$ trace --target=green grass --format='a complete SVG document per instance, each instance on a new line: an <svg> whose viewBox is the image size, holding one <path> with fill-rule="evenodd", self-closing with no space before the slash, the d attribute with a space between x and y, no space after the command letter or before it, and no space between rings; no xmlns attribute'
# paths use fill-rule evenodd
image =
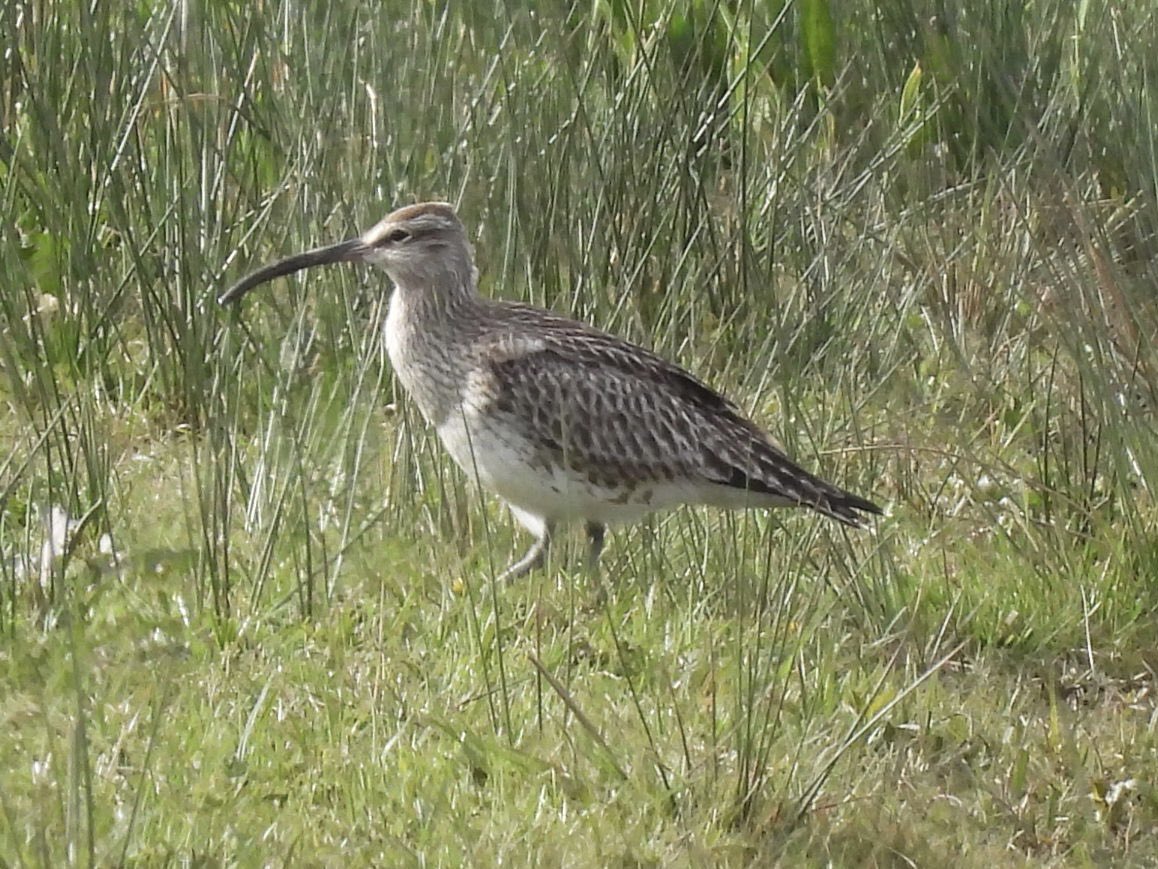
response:
<svg viewBox="0 0 1158 869"><path fill-rule="evenodd" d="M960 12L929 3L872 4L601 3L561 10L356 4L8 4L0 9L0 210L0 780L0 864L385 865L1152 865L1158 861L1158 708L1154 700L1158 558L1156 329L1158 20L1149 5L971 2ZM546 304L653 347L727 391L807 465L889 506L872 531L854 534L810 515L679 510L610 537L599 590L582 573L579 540L567 540L544 573L498 588L491 577L528 542L502 509L455 469L394 384L377 339L388 284L382 275L341 267L281 281L226 312L213 299L247 269L277 256L352 235L398 204L438 197L456 201L476 245L484 292ZM39 562L53 505L80 522L50 564Z"/></svg>

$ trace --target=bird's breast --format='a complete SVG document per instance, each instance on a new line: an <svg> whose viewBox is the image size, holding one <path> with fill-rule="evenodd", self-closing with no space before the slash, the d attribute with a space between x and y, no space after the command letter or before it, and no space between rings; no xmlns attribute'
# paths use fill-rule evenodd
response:
<svg viewBox="0 0 1158 869"><path fill-rule="evenodd" d="M407 312L405 301L396 290L392 297L383 331L385 350L399 382L429 423L438 426L461 405L464 379L463 362L463 349L451 330L435 323L424 323Z"/></svg>

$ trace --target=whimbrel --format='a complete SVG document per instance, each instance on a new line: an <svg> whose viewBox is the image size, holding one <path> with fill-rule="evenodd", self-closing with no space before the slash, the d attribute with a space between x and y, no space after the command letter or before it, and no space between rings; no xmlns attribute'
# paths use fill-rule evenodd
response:
<svg viewBox="0 0 1158 869"><path fill-rule="evenodd" d="M585 522L589 543L589 566L597 565L607 524L633 521L650 512L686 503L732 507L805 506L850 526L859 527L862 513L881 513L875 504L827 482L798 466L730 401L694 376L649 351L574 320L532 306L480 297L470 243L453 207L444 203L424 203L397 209L359 237L286 258L248 275L218 298L221 304L233 303L259 284L309 267L338 262L366 262L383 268L394 284L383 338L397 378L457 464L471 478L501 497L536 540L527 552L502 573L501 578L518 577L543 564L556 525L569 522Z"/></svg>

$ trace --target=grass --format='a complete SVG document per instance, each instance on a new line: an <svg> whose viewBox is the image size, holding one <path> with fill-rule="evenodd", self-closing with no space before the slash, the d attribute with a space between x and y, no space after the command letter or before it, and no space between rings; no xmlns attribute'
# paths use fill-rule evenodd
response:
<svg viewBox="0 0 1158 869"><path fill-rule="evenodd" d="M5 865L165 864L930 865L1149 865L1158 862L1154 666L1158 534L1155 402L1155 13L1146 5L972 3L959 15L934 3L799 3L789 5L624 3L494 14L428 5L8 5L3 7L0 296L0 860ZM484 291L552 306L654 347L730 393L807 465L889 506L872 532L846 532L813 516L684 509L612 535L604 559L603 596L582 576L579 540L560 548L546 572L501 588L491 578L526 541L501 508L455 470L394 384L378 343L386 279L349 267L278 282L234 313L213 302L229 281L269 258L350 235L396 204L437 197L457 201L477 247Z"/></svg>

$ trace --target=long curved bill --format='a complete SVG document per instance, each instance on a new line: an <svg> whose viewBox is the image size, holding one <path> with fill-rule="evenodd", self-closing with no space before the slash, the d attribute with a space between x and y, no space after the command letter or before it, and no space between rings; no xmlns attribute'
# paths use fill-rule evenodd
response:
<svg viewBox="0 0 1158 869"><path fill-rule="evenodd" d="M344 262L362 261L369 249L360 238L352 238L345 241L307 251L278 261L253 272L236 283L218 298L219 305L228 305L237 301L252 289L273 279L316 266Z"/></svg>

